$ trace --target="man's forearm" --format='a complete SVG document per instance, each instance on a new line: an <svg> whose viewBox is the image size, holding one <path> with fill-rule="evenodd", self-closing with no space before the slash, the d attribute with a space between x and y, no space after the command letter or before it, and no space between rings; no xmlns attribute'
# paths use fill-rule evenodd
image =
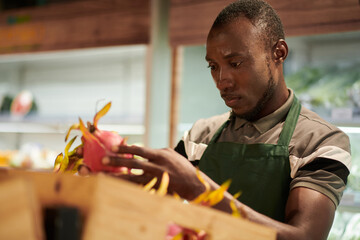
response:
<svg viewBox="0 0 360 240"><path fill-rule="evenodd" d="M309 189L303 189L297 188L289 198L286 213L286 222L282 223L255 211L249 207L235 199L233 197L230 193L226 192L222 201L212 207L214 208L231 214L233 210L230 206L232 200L242 217L250 221L270 227L277 231L277 240L317 240L326 239L331 226L335 209L331 201L321 194ZM204 179L209 182L211 189L215 190L220 186L204 174L203 175ZM307 204L302 202L310 202Z"/></svg>

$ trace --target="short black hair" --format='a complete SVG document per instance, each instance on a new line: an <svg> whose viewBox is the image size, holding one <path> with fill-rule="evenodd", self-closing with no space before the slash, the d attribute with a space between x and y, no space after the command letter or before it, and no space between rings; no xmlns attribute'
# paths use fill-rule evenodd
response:
<svg viewBox="0 0 360 240"><path fill-rule="evenodd" d="M250 20L253 25L262 28L264 40L267 46L271 46L272 44L276 42L280 39L285 39L285 35L282 23L278 15L274 9L266 2L262 0L237 0L226 7L221 11L215 20L211 28L211 29L223 26L234 21L235 20L240 17L245 17Z"/></svg>

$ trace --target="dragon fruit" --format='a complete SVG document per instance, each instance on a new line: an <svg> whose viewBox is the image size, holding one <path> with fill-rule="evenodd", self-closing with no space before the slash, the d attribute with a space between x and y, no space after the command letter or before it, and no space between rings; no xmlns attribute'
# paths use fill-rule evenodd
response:
<svg viewBox="0 0 360 240"><path fill-rule="evenodd" d="M174 223L170 223L167 230L167 234L165 238L167 240L207 240L209 239L209 235L203 230L194 229L185 227L182 226Z"/></svg>
<svg viewBox="0 0 360 240"><path fill-rule="evenodd" d="M104 172L127 173L131 171L125 167L119 167L107 166L102 164L102 159L106 156L110 157L118 155L110 150L113 146L126 145L126 139L121 137L120 135L115 132L100 130L98 127L98 120L108 112L111 106L111 101L98 112L94 115L93 124L88 121L86 126L80 117L79 119L79 123L71 126L66 135L65 140L66 142L72 130L80 130L82 134L81 141L82 143L69 153L69 150L76 138L71 139L65 148L64 154L60 152L55 161L54 172L69 172L76 173L81 165L85 166L92 172L98 172L102 171ZM126 154L121 157L130 158L134 157L130 154Z"/></svg>

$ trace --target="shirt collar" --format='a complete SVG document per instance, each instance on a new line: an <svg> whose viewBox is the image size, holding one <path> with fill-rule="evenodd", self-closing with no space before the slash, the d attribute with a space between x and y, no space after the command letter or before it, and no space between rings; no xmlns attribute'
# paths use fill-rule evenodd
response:
<svg viewBox="0 0 360 240"><path fill-rule="evenodd" d="M260 133L261 134L269 130L270 129L283 119L284 119L291 107L294 97L293 91L291 89L287 89L289 90L289 96L287 100L280 108L276 110L272 113L254 122L249 122L243 118L237 117L233 114L231 114L233 119L235 120L235 129L239 129L247 123L251 123Z"/></svg>

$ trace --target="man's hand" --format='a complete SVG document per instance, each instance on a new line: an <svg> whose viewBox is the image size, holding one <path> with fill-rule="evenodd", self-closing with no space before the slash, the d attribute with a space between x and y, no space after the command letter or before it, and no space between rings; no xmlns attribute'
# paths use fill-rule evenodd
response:
<svg viewBox="0 0 360 240"><path fill-rule="evenodd" d="M169 148L165 149L152 149L133 145L129 146L122 145L120 146L114 146L112 150L118 154L118 157L105 157L102 164L114 166L123 166L132 169L143 169L143 175L118 175L122 178L137 183L145 185L145 184L155 177L161 179L163 172L168 172L170 179L168 191L171 193L175 192L185 199L189 200L193 199L203 192L205 188L196 175L196 170L188 160L174 150ZM136 156L140 156L144 160L135 158L130 159L121 157L122 154L132 154Z"/></svg>

